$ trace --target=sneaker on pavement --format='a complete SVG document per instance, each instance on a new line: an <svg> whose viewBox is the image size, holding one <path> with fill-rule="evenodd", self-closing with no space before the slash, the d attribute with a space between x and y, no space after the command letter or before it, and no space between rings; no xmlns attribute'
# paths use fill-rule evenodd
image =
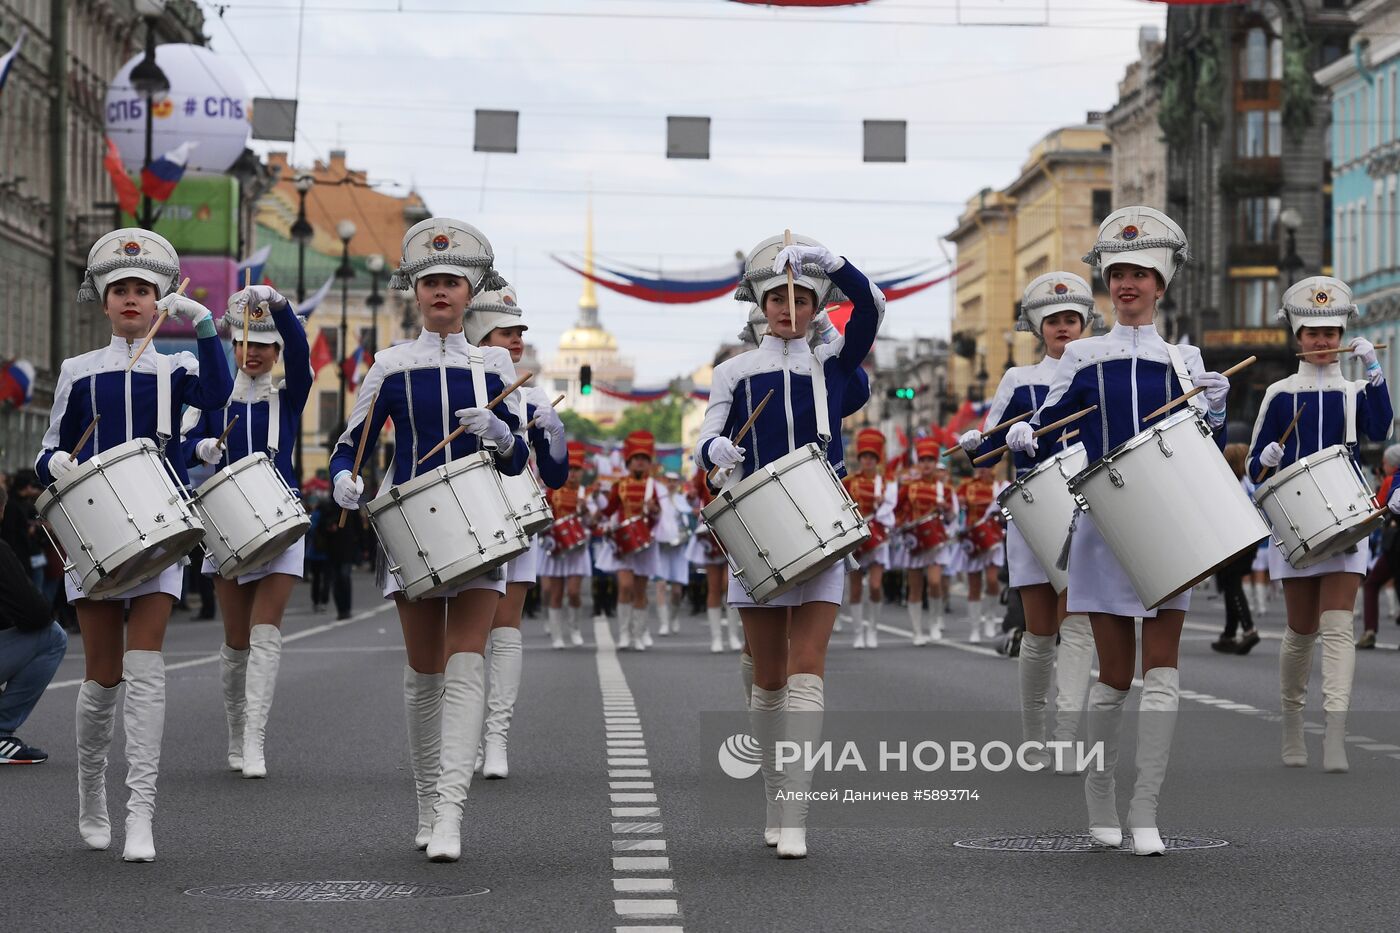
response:
<svg viewBox="0 0 1400 933"><path fill-rule="evenodd" d="M48 754L41 749L25 744L17 735L0 736L0 765L39 764L47 760Z"/></svg>

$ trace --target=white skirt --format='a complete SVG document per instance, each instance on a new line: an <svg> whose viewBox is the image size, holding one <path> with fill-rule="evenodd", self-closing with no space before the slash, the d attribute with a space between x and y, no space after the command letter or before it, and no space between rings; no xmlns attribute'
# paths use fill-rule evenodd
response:
<svg viewBox="0 0 1400 933"><path fill-rule="evenodd" d="M904 536L894 532L887 545L889 563L885 566L891 570L902 570L910 568L911 555L904 541Z"/></svg>
<svg viewBox="0 0 1400 933"><path fill-rule="evenodd" d="M1268 569L1271 580L1309 578L1335 573L1353 573L1366 576L1369 559L1369 539L1361 539L1353 552L1340 554L1302 570L1296 569L1290 565L1279 548L1270 541L1268 542Z"/></svg>
<svg viewBox="0 0 1400 933"><path fill-rule="evenodd" d="M1159 610L1189 610L1191 587L1152 611L1145 608L1117 558L1107 545L1088 514L1082 512L1078 515L1072 538L1068 571L1069 577L1067 608L1068 613L1103 613L1129 617L1155 618Z"/></svg>
<svg viewBox="0 0 1400 933"><path fill-rule="evenodd" d="M685 585L689 580L689 562L687 558L687 544L671 545L662 544L658 546L656 557L656 571L655 576L670 583Z"/></svg>
<svg viewBox="0 0 1400 933"><path fill-rule="evenodd" d="M506 583L527 583L532 584L536 582L540 560L540 545L538 536L532 538L530 548L523 554L507 563L506 568Z"/></svg>
<svg viewBox="0 0 1400 933"><path fill-rule="evenodd" d="M947 566L950 573L978 573L1000 565L1002 550L1001 544L975 555L971 552L970 547L966 542L959 542L949 546L953 549L953 556Z"/></svg>
<svg viewBox="0 0 1400 933"><path fill-rule="evenodd" d="M846 562L843 558L813 578L765 604L760 604L753 601L738 581L731 576L728 584L726 600L729 606L737 608L772 608L797 607L810 602L825 602L840 605L844 597Z"/></svg>
<svg viewBox="0 0 1400 933"><path fill-rule="evenodd" d="M475 578L462 585L434 598L450 598L468 590L479 589L488 589L503 595L505 591L505 565ZM381 585L383 598L390 599L403 590L394 574L389 572L387 557L381 544L377 549L375 569L377 582Z"/></svg>
<svg viewBox="0 0 1400 933"><path fill-rule="evenodd" d="M537 576L549 578L559 578L575 576L586 577L592 575L592 562L586 541L583 545L567 551L542 553Z"/></svg>
<svg viewBox="0 0 1400 933"><path fill-rule="evenodd" d="M608 536L605 535L599 538L593 539L592 546L594 550L592 560L593 567L601 573L611 575L619 569L620 565L614 544Z"/></svg>
<svg viewBox="0 0 1400 933"><path fill-rule="evenodd" d="M869 552L862 554L856 555L860 570L864 571L877 564L883 568L889 566L889 542L887 541Z"/></svg>
<svg viewBox="0 0 1400 933"><path fill-rule="evenodd" d="M183 590L184 567L189 563L188 559L183 559L175 565L166 569L150 580L119 593L97 597L86 597L74 573L65 574L65 592L69 603L82 599L92 599L98 601L126 600L154 593L164 593L179 601Z"/></svg>
<svg viewBox="0 0 1400 933"><path fill-rule="evenodd" d="M235 581L240 585L251 583L273 574L284 574L298 578L302 578L304 574L305 556L305 537L295 543L271 562L248 574L239 575ZM207 576L215 575L215 568L212 560L207 555L202 563L201 572Z"/></svg>
<svg viewBox="0 0 1400 933"><path fill-rule="evenodd" d="M1049 583L1048 575L1038 559L1018 529L1014 521L1007 521L1006 547L1010 586L1015 588Z"/></svg>
<svg viewBox="0 0 1400 933"><path fill-rule="evenodd" d="M1273 545L1271 537L1260 543L1257 549L1256 555L1252 565L1251 570L1256 572L1261 571L1266 571L1269 569L1271 553L1276 552L1277 548Z"/></svg>
<svg viewBox="0 0 1400 933"><path fill-rule="evenodd" d="M634 575L643 579L648 579L657 575L658 569L657 551L659 546L655 542L627 556L615 556L616 571L631 571Z"/></svg>

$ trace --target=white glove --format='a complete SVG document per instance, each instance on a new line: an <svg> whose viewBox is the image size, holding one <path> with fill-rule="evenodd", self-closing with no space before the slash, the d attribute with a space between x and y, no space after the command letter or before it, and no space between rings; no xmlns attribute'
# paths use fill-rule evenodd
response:
<svg viewBox="0 0 1400 933"><path fill-rule="evenodd" d="M216 464L222 459L224 448L216 438L206 438L199 441L196 446L196 456L204 463L210 465Z"/></svg>
<svg viewBox="0 0 1400 933"><path fill-rule="evenodd" d="M1228 378L1216 372L1203 372L1196 375L1193 379L1193 385L1197 387L1205 386L1205 390L1203 394L1207 402L1208 409L1212 412L1223 412L1226 407L1226 403L1230 386Z"/></svg>
<svg viewBox="0 0 1400 933"><path fill-rule="evenodd" d="M843 262L841 258L836 256L824 247L801 244L786 246L778 253L773 266L773 273L784 274L786 267L791 266L795 275L800 275L802 266L806 264L815 264L828 273L840 268Z"/></svg>
<svg viewBox="0 0 1400 933"><path fill-rule="evenodd" d="M514 436L509 427L500 419L487 409L478 407L459 409L454 413L461 425L469 432L476 435L484 442L493 442L502 454L508 453L513 446Z"/></svg>
<svg viewBox="0 0 1400 933"><path fill-rule="evenodd" d="M173 317L185 319L193 325L197 325L203 320L212 318L211 312L199 302L186 296L173 293L158 300L156 304L157 310L166 312Z"/></svg>
<svg viewBox="0 0 1400 933"><path fill-rule="evenodd" d="M48 468L51 475L56 480L76 467L77 463L74 456L65 451L59 450L52 454L48 463Z"/></svg>
<svg viewBox="0 0 1400 933"><path fill-rule="evenodd" d="M1354 337L1350 343L1352 354L1363 361L1368 369L1379 364L1377 354L1373 344L1369 341L1361 337Z"/></svg>
<svg viewBox="0 0 1400 933"><path fill-rule="evenodd" d="M738 447L728 438L722 435L716 437L711 443L708 450L709 459L715 466L723 468L733 468L742 463L746 452L745 448Z"/></svg>
<svg viewBox="0 0 1400 933"><path fill-rule="evenodd" d="M958 439L958 443L961 448L970 453L976 450L981 446L983 439L983 433L979 430L973 429L962 434Z"/></svg>
<svg viewBox="0 0 1400 933"><path fill-rule="evenodd" d="M1400 489L1396 489L1392 494L1387 503L1387 508L1394 514L1400 514Z"/></svg>
<svg viewBox="0 0 1400 933"><path fill-rule="evenodd" d="M251 304L268 303L270 307L277 308L283 307L289 303L287 299L271 286L265 285L253 285L244 289L240 294L240 303L245 308Z"/></svg>
<svg viewBox="0 0 1400 933"><path fill-rule="evenodd" d="M1271 442L1262 450L1259 456L1259 461L1264 467L1271 468L1277 467L1280 463L1284 454L1284 448L1277 442Z"/></svg>
<svg viewBox="0 0 1400 933"><path fill-rule="evenodd" d="M1029 423L1023 421L1015 424L1007 431L1006 444L1013 452L1034 454L1038 446L1037 440L1034 436L1034 430Z"/></svg>
<svg viewBox="0 0 1400 933"><path fill-rule="evenodd" d="M354 475L349 470L343 470L335 476L333 495L335 502L343 508L349 510L357 510L360 506L360 500L364 487L363 479Z"/></svg>

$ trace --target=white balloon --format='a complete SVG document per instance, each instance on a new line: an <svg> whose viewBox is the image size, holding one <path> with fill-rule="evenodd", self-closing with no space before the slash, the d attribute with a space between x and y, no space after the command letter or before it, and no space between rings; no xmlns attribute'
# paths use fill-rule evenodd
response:
<svg viewBox="0 0 1400 933"><path fill-rule="evenodd" d="M171 84L167 98L153 102L152 160L186 142L194 142L187 164L187 170L220 173L227 171L246 148L250 131L251 103L239 69L230 61L204 47L186 44L167 44L156 47L156 62ZM146 101L130 84L130 72L144 57L143 51L125 63L111 82L106 96L106 132L117 146L128 169L138 170L144 165Z"/></svg>

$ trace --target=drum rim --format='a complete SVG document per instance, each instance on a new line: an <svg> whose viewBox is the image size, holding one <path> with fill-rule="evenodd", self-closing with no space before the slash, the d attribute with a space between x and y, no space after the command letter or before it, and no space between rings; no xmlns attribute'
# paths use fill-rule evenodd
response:
<svg viewBox="0 0 1400 933"><path fill-rule="evenodd" d="M275 466L265 452L259 451L248 455L235 462L220 468L193 491L193 498L197 500L233 477L254 467L259 458L269 464L275 472Z"/></svg>
<svg viewBox="0 0 1400 933"><path fill-rule="evenodd" d="M172 523L169 527L174 533L157 541L144 543L129 557L117 564L118 569L136 557L156 547L164 546L169 542L183 535L190 535L189 544L182 543L174 552L176 558L149 575L135 581L122 581L123 590L145 583L176 564L183 558L184 554L198 544L204 534L203 527L196 522L196 527L178 528ZM87 572L78 579L85 596L91 598L101 596L110 590L93 590L86 585L86 577L96 570L98 563L106 564L110 562L110 555L106 558L93 560ZM137 542L129 541L114 553L133 547ZM98 581L115 578L119 575L113 570Z"/></svg>
<svg viewBox="0 0 1400 933"><path fill-rule="evenodd" d="M1275 495L1285 479L1290 480L1304 472L1303 465L1315 466L1335 458L1344 457L1348 460L1354 474L1365 480L1346 444L1335 444L1299 458L1255 487L1254 500L1262 505L1262 500L1268 496ZM1367 482L1368 493L1374 498L1374 491L1370 490Z"/></svg>
<svg viewBox="0 0 1400 933"><path fill-rule="evenodd" d="M1152 426L1141 430L1130 438L1118 445L1098 460L1088 465L1079 473L1067 480L1067 486L1072 491L1086 483L1093 473L1111 465L1128 452L1153 441L1158 435L1189 421L1205 421L1194 408L1189 407L1184 410L1171 413Z"/></svg>
<svg viewBox="0 0 1400 933"><path fill-rule="evenodd" d="M240 562L235 562L232 567L225 567L233 558L232 552L218 567L219 575L225 579L245 575L263 568L280 557L295 544L298 539L304 536L310 525L309 518L303 515L301 521L270 536L266 542L249 557ZM284 538L288 538L287 542L268 557L263 558L262 551L278 543ZM299 528L296 526L304 523L304 527Z"/></svg>
<svg viewBox="0 0 1400 933"><path fill-rule="evenodd" d="M440 464L429 471L417 475L400 484L393 484L381 494L365 503L365 509L371 517L389 505L412 497L460 473L489 466L494 469L492 453L484 451L478 451L444 464ZM418 486L413 484L431 478L434 482L425 482Z"/></svg>
<svg viewBox="0 0 1400 933"><path fill-rule="evenodd" d="M772 478L771 470L775 470L780 475L799 464L811 460L816 460L825 463L840 487L840 479L817 443L813 442L804 445L767 464L761 466L753 473L746 476L731 489L721 489L710 503L701 508L700 515L704 518L717 515L746 498ZM788 459L793 459L792 464L776 469Z"/></svg>
<svg viewBox="0 0 1400 933"><path fill-rule="evenodd" d="M1083 442L1079 442L1061 451L1058 451L1050 458L1038 464L1031 470L1011 483L999 493L996 502L998 506L1004 508L1003 502L1009 499L1013 493L1017 493L1033 480L1048 472L1053 467L1057 467L1064 460L1078 452L1085 453L1087 462L1087 454ZM1066 484L1080 473L1076 473L1066 479ZM1089 467L1086 461L1086 466L1078 472L1082 473Z"/></svg>
<svg viewBox="0 0 1400 933"><path fill-rule="evenodd" d="M448 579L417 596L409 596L409 590L415 584L431 578L432 574L431 570L423 577L416 578L412 583L405 584L398 592L402 592L410 601L436 597L432 595L434 591L445 590L464 584L494 570L529 550L528 539L523 537L514 540L525 543L521 547L506 554L493 558L474 570L469 575ZM457 563L468 558L459 558L451 563ZM507 542L500 542L496 547L503 547Z"/></svg>
<svg viewBox="0 0 1400 933"><path fill-rule="evenodd" d="M63 494L97 471L99 465L110 466L136 455L144 450L149 450L162 460L159 446L149 438L139 436L101 452L95 453L68 473L55 479L35 500L35 508L43 518L46 509ZM124 450L129 445L132 449Z"/></svg>

